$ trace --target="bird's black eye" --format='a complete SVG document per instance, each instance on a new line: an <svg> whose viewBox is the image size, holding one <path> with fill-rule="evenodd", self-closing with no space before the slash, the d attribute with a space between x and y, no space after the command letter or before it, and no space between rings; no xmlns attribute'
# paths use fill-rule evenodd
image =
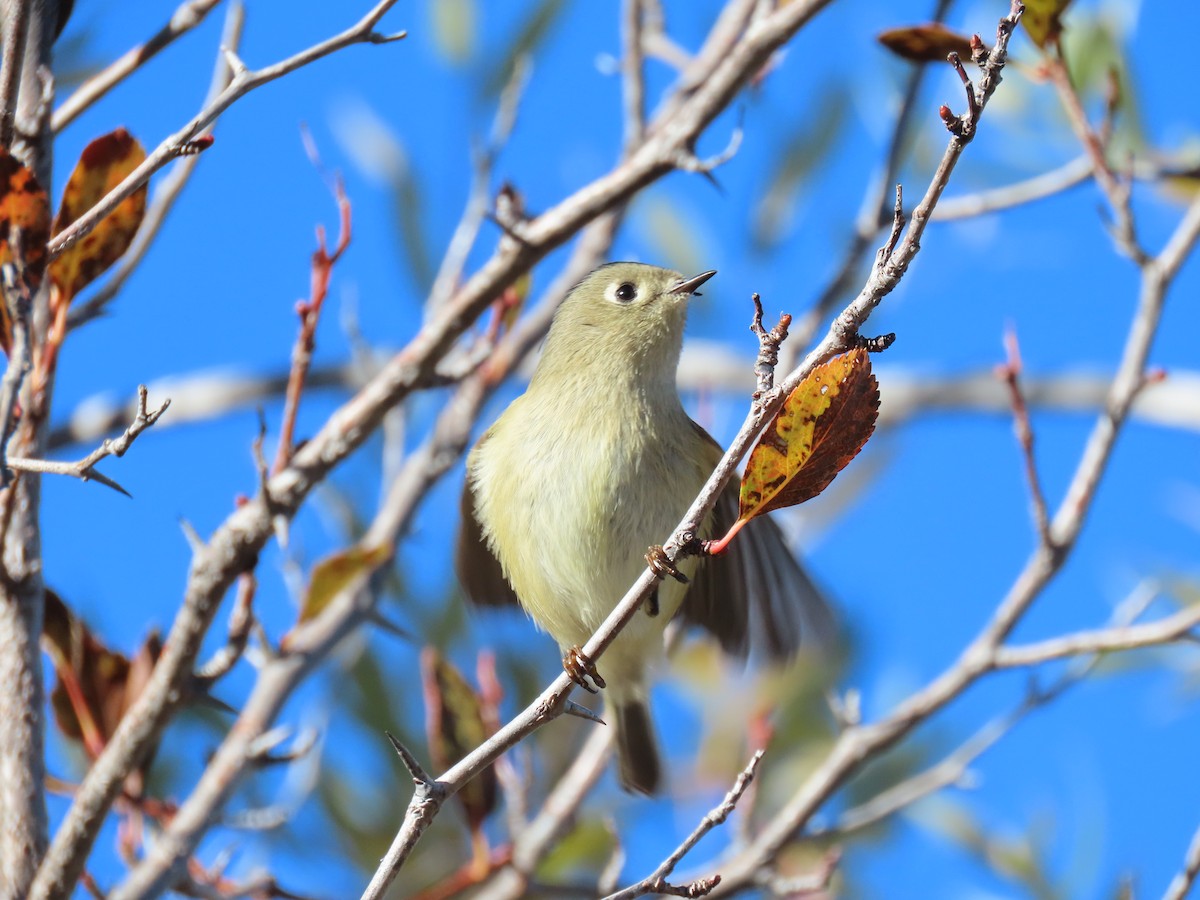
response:
<svg viewBox="0 0 1200 900"><path fill-rule="evenodd" d="M615 293L616 298L623 302L631 302L635 297L637 292L635 286L631 283L625 282L618 287Z"/></svg>

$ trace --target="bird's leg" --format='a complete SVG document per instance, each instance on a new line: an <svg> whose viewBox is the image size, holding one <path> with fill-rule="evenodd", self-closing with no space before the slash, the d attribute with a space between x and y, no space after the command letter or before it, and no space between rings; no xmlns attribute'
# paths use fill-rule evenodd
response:
<svg viewBox="0 0 1200 900"><path fill-rule="evenodd" d="M579 646L575 645L569 648L564 654L562 660L564 670L577 685L592 693L598 693L599 689L606 687L606 682L599 673L594 662L585 655Z"/></svg>
<svg viewBox="0 0 1200 900"><path fill-rule="evenodd" d="M662 545L651 545L645 555L645 560L651 570L658 578L662 579L669 576L684 584L688 584L688 578L678 569L667 555Z"/></svg>

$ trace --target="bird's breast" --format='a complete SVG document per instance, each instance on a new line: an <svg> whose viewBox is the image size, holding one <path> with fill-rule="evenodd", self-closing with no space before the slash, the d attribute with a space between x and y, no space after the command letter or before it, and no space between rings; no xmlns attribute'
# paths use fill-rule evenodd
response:
<svg viewBox="0 0 1200 900"><path fill-rule="evenodd" d="M472 458L471 469L479 517L490 546L527 612L563 646L583 642L598 626L645 567L643 556L648 545L665 540L708 475L688 447L695 433L682 408L653 409L635 400L608 407L584 404L531 405L525 397L507 411ZM659 590L665 623L684 593L671 582Z"/></svg>

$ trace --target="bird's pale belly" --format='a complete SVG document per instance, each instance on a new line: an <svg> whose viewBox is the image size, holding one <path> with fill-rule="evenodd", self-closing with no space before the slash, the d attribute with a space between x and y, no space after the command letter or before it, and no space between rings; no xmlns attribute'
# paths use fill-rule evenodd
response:
<svg viewBox="0 0 1200 900"><path fill-rule="evenodd" d="M586 643L647 566L643 556L650 545L667 539L703 482L698 472L695 485L681 485L678 471L668 478L631 467L637 477L620 483L600 481L604 488L589 495L588 486L598 484L595 479L580 479L574 484L557 483L551 486L537 477L545 461L533 459L524 471L508 473L511 481L504 492L516 509L522 509L525 534L493 534L494 549L527 613L565 649ZM639 611L600 660L600 672L622 672L621 680L637 681L646 661L661 656L662 633L684 597L687 587L669 578L658 585L658 616ZM571 547L569 558L556 558L550 566L542 556L551 548ZM698 563L693 559L684 563L683 572L690 575ZM578 459L574 463L582 469L592 460ZM552 471L565 471L552 463L546 467Z"/></svg>

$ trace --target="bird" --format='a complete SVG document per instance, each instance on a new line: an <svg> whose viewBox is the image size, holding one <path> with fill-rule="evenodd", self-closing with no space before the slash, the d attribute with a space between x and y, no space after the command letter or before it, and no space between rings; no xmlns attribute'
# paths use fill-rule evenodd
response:
<svg viewBox="0 0 1200 900"><path fill-rule="evenodd" d="M579 682L579 651L647 566L646 550L670 535L722 457L722 448L685 410L675 382L690 298L716 273L710 270L689 278L676 271L636 262L614 262L596 268L569 292L557 310L526 392L514 400L480 438L467 458L455 565L467 598L478 607L517 604L558 643L567 669ZM749 522L720 558L678 560L679 579L663 578L654 596L614 640L592 671L600 675L617 752L619 783L627 790L652 795L661 789L662 768L649 702L650 676L664 654L664 628L675 617L709 631L729 655L781 661L795 655L803 638L827 647L837 628L830 606L790 550L777 524L763 516ZM732 483L723 491L700 536L721 536L738 517L738 487Z"/></svg>

